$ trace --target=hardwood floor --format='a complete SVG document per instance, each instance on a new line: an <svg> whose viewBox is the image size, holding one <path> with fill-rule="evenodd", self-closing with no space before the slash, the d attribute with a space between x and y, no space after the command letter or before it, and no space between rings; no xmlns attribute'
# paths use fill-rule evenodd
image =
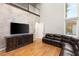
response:
<svg viewBox="0 0 79 59"><path fill-rule="evenodd" d="M30 44L17 49L10 51L11 52L0 51L0 56L58 56L61 50L62 49L51 45L50 45L43 43L41 39L37 39L32 43Z"/></svg>

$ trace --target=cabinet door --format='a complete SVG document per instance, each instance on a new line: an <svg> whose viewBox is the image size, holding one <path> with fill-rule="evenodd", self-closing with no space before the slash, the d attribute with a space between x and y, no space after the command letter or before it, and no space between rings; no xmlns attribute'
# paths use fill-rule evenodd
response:
<svg viewBox="0 0 79 59"><path fill-rule="evenodd" d="M29 34L31 35L23 35L23 43L25 44L29 44L27 43L33 42L33 34Z"/></svg>
<svg viewBox="0 0 79 59"><path fill-rule="evenodd" d="M23 46L24 42L23 44L23 40L24 40L22 36L17 36L17 47L19 47Z"/></svg>
<svg viewBox="0 0 79 59"><path fill-rule="evenodd" d="M6 44L7 48L6 46L6 51L10 51L11 50L16 49L17 45L16 47L17 41L16 43L16 38L7 38L6 40Z"/></svg>

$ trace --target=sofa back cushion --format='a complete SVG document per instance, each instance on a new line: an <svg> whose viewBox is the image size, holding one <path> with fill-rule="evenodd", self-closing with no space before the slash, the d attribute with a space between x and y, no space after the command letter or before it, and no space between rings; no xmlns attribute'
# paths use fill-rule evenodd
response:
<svg viewBox="0 0 79 59"><path fill-rule="evenodd" d="M45 38L53 37L53 34L47 33L45 36Z"/></svg>
<svg viewBox="0 0 79 59"><path fill-rule="evenodd" d="M53 34L53 36L58 38L62 38L62 35L58 34Z"/></svg>

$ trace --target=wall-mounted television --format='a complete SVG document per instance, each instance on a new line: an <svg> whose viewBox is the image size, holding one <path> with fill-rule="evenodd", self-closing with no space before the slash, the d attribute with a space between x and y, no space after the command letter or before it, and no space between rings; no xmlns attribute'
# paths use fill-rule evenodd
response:
<svg viewBox="0 0 79 59"><path fill-rule="evenodd" d="M16 23L12 22L11 21L11 25L10 29L11 27L10 31L11 29L10 33L13 34L20 34L25 33L29 33L29 24Z"/></svg>

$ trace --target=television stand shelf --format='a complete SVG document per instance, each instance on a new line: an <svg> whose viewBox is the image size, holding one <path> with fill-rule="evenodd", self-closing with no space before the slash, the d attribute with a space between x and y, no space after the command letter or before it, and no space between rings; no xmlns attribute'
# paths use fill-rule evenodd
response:
<svg viewBox="0 0 79 59"><path fill-rule="evenodd" d="M33 42L33 34L26 33L24 34L16 34L9 36L6 37L6 50L7 52L15 49L23 46L29 44Z"/></svg>

